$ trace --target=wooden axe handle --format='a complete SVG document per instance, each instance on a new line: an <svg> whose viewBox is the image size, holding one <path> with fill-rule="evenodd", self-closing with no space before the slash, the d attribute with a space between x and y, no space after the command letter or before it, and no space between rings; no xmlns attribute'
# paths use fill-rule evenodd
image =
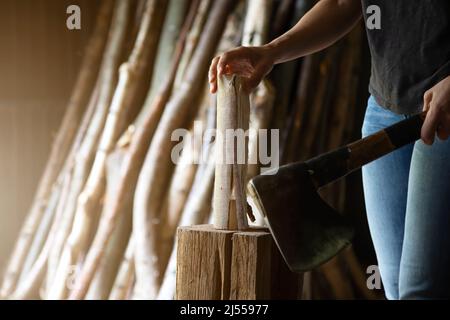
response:
<svg viewBox="0 0 450 320"><path fill-rule="evenodd" d="M368 163L377 159L403 146L413 142L419 139L422 125L425 118L426 112L422 112L364 138L351 143L338 149L319 156L305 162L307 166L313 182L317 188L325 185L344 176Z"/></svg>

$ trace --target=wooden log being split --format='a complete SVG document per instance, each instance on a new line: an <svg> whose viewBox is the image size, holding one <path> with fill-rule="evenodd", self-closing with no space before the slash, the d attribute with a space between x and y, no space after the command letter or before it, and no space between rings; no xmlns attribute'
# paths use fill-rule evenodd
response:
<svg viewBox="0 0 450 320"><path fill-rule="evenodd" d="M246 199L244 190L246 179L247 161L248 137L247 133L249 122L249 97L242 89L241 79L236 76L229 76L225 75L218 78L217 128L216 149L216 165L213 202L214 216L214 227L218 229L234 229L245 230L248 226L246 211Z"/></svg>
<svg viewBox="0 0 450 320"><path fill-rule="evenodd" d="M171 158L171 150L175 143L171 139L171 135L174 130L185 126L195 98L202 86L200 80L206 77L208 65L204 63L211 59L224 28L226 19L232 8L233 1L228 0L214 1L211 12L205 27L208 32L203 33L186 72L186 76L183 84L166 106L150 146L139 177L134 199L133 218L133 225L135 233L136 247L135 255L136 271L136 284L135 291L140 298L153 299L156 295L159 282L162 277L161 273L158 269L158 259L155 255L158 246L157 239L161 207L170 182L170 177L174 168Z"/></svg>
<svg viewBox="0 0 450 320"><path fill-rule="evenodd" d="M195 178L182 212L177 223L181 226L187 226L205 223L211 215L211 200L213 192L215 166L214 141L215 134L203 136L202 159L207 160L201 162L196 172ZM245 4L242 0L236 7L228 18L224 33L218 47L217 52L221 52L226 51L234 47L239 43L243 22L242 16L244 15ZM176 264L177 240L174 239L171 252L158 295L157 299L166 300L171 300L175 297L176 281ZM211 95L206 118L206 130L212 129L216 128L217 100L216 95ZM175 239L176 231L176 225L166 224L165 229L172 233Z"/></svg>
<svg viewBox="0 0 450 320"><path fill-rule="evenodd" d="M276 298L281 299L296 299L301 289L301 283L302 275L291 273L285 264L275 245L269 232L265 229L256 229L245 231L218 230L209 224L189 227L179 227L178 233L177 277L176 299L219 299L234 299L247 300Z"/></svg>

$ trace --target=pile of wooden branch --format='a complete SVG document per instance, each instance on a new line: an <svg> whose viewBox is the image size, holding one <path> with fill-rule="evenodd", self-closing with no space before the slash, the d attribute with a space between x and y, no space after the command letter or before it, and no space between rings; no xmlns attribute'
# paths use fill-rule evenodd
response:
<svg viewBox="0 0 450 320"><path fill-rule="evenodd" d="M239 45L260 45L281 33L297 21L314 2L306 0L115 0L102 0L95 28L87 45L81 69L36 194L6 270L0 292L2 298L29 299L173 299L175 287L175 234L177 226L210 222L215 175L213 139L202 134L216 126L216 101L207 90L207 70L214 55ZM281 133L281 157L283 162L298 160L338 146L350 139L359 128L357 121L350 116L359 106L356 97L360 87L361 46L362 32L358 29L327 51L276 68L250 97L250 128L278 128ZM360 264L351 249L310 276L305 297L349 297L369 296ZM337 208L345 208L350 198L344 181L325 190L324 196ZM175 165L172 158L177 142L172 140L172 133L178 128L188 128L190 139L184 139L179 161ZM249 153L256 152L256 137L250 137ZM249 176L258 174L258 164L248 168ZM203 141L201 150L193 141ZM201 124L200 136L194 124ZM195 162L199 158L209 160Z"/></svg>

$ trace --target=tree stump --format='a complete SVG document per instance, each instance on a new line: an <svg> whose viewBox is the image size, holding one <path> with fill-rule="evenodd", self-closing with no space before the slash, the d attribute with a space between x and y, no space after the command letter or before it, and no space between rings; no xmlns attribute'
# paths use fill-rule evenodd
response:
<svg viewBox="0 0 450 320"><path fill-rule="evenodd" d="M297 299L302 291L302 285L303 275L291 272L286 265L275 244L270 233L265 228L251 229L245 231L219 230L210 225L178 227L177 278L175 299L198 300L247 300L270 299Z"/></svg>

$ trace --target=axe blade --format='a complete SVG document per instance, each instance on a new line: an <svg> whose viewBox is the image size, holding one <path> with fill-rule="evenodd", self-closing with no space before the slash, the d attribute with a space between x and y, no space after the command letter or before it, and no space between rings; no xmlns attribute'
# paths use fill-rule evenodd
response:
<svg viewBox="0 0 450 320"><path fill-rule="evenodd" d="M353 230L348 220L339 214L324 201L317 192L317 187L323 186L356 170L362 166L420 138L421 128L426 115L424 111L364 138L330 152L326 153L302 163L289 164L254 178L248 184L248 199L252 206L263 215L279 249L291 270L303 272L315 268L328 260L349 244L353 234Z"/></svg>
<svg viewBox="0 0 450 320"><path fill-rule="evenodd" d="M263 215L273 237L284 259L291 271L296 272L305 272L319 266L334 256L351 242L354 231L349 221L332 208L321 198L311 180L307 166L303 163L295 163L280 167L276 173L257 176L250 180L247 187L249 203Z"/></svg>

